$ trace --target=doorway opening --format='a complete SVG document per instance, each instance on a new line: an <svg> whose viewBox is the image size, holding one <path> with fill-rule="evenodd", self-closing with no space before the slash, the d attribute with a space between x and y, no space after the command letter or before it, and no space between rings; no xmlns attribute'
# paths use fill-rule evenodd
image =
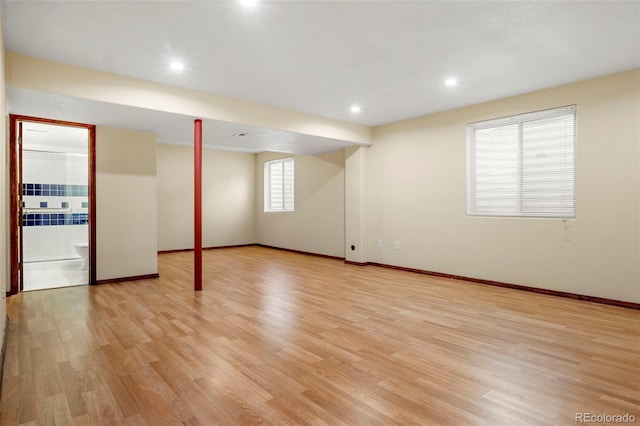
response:
<svg viewBox="0 0 640 426"><path fill-rule="evenodd" d="M11 146L10 159L11 204L11 287L9 294L27 291L91 284L96 283L95 238L95 126L31 117L10 115Z"/></svg>

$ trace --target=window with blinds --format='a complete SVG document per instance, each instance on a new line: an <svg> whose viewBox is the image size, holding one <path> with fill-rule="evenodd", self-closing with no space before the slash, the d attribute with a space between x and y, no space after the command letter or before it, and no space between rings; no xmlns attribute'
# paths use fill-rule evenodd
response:
<svg viewBox="0 0 640 426"><path fill-rule="evenodd" d="M541 217L576 218L575 188L576 184L575 150L576 144L576 106L559 108L469 124L467 130L467 214L483 216Z"/></svg>
<svg viewBox="0 0 640 426"><path fill-rule="evenodd" d="M294 211L294 158L288 158L264 162L264 212L290 212Z"/></svg>

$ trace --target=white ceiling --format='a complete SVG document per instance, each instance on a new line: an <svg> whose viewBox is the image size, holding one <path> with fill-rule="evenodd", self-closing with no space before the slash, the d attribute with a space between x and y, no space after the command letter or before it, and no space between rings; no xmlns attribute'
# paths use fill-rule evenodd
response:
<svg viewBox="0 0 640 426"><path fill-rule="evenodd" d="M25 150L41 150L49 152L78 153L87 155L89 137L88 130L84 128L56 125L34 122L23 122L23 138L22 145Z"/></svg>
<svg viewBox="0 0 640 426"><path fill-rule="evenodd" d="M235 1L3 1L2 6L6 49L31 56L217 94L308 113L373 126L598 76L640 67L640 2L636 1L280 1L263 0L255 8L247 8ZM187 68L180 74L168 68L172 60L182 60ZM447 77L456 77L460 83L456 88L443 86ZM348 108L355 102L362 107L362 113L353 116ZM9 92L11 104L22 94ZM173 139L172 135L159 132L159 139Z"/></svg>

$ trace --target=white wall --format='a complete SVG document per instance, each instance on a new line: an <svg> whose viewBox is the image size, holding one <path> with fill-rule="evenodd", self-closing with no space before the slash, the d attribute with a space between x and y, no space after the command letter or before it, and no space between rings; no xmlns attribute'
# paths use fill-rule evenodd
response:
<svg viewBox="0 0 640 426"><path fill-rule="evenodd" d="M279 158L286 158L287 154L263 153L257 155L256 166L256 206L257 242L261 244L319 254L341 257L345 257L345 195L344 176L345 153L341 151L315 156L295 155L295 212L285 213L264 212L264 162Z"/></svg>
<svg viewBox="0 0 640 426"><path fill-rule="evenodd" d="M212 247L249 244L255 243L255 154L222 151L204 148L203 153L203 247ZM158 144L157 150L158 210L158 250L169 250L193 248L193 231L194 211L193 148Z"/></svg>
<svg viewBox="0 0 640 426"><path fill-rule="evenodd" d="M640 134L640 70L627 72L384 126L374 129L374 143L367 151L366 226L368 260L381 263L632 302L640 302L640 266L639 262L640 196L639 156ZM577 103L577 218L569 222L570 230L566 234L561 221L552 219L467 217L465 213L466 183L466 123ZM400 241L400 251L393 250L393 241ZM383 240L383 249L375 248L378 239Z"/></svg>
<svg viewBox="0 0 640 426"><path fill-rule="evenodd" d="M5 78L5 59L1 11L0 13L0 163L3 167L0 171L0 186L3 190L0 196L0 224L3 228L3 241L0 245L0 288L4 287L6 291L0 291L0 342L4 341L4 334L6 314L6 292L10 290L10 259L9 216L8 212L9 206L9 185L8 148L7 123L8 117Z"/></svg>
<svg viewBox="0 0 640 426"><path fill-rule="evenodd" d="M98 126L96 130L96 149L97 265L97 279L101 280L153 274L157 274L157 202L156 171L156 142L154 133Z"/></svg>

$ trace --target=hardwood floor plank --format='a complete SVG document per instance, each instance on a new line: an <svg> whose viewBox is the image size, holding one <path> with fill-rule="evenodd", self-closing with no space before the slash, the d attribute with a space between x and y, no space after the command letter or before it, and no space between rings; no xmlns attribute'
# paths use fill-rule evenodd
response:
<svg viewBox="0 0 640 426"><path fill-rule="evenodd" d="M78 375L73 369L69 361L59 362L58 365L66 399L71 417L73 418L88 414L82 398L82 392L88 390L83 375Z"/></svg>
<svg viewBox="0 0 640 426"><path fill-rule="evenodd" d="M268 364L259 365L244 367L240 367L240 371L250 380L255 383L263 389L273 398L281 394L285 394L289 395L303 393L307 388L298 382L295 378L288 375L281 371L274 368Z"/></svg>
<svg viewBox="0 0 640 426"><path fill-rule="evenodd" d="M140 348L133 348L128 351L131 357L136 360L136 366L135 370L130 372L133 380L135 381L136 401L138 405L139 413L149 420L151 424L157 416L170 424L175 420L177 423L188 423L192 417L192 413L187 404L179 399L164 380L156 372L151 366L151 363L160 361L155 359L149 361L147 357L138 350ZM125 384L130 389L130 392L134 392L133 387L129 382L131 381L126 378Z"/></svg>
<svg viewBox="0 0 640 426"><path fill-rule="evenodd" d="M3 377L3 387L2 398L3 404L0 412L0 416L5 424L19 424L20 406L20 397L19 399L20 386L19 382L22 378L15 375L11 377Z"/></svg>
<svg viewBox="0 0 640 426"><path fill-rule="evenodd" d="M203 292L192 292L192 253L180 252L159 255L160 278L128 282L23 293L6 299L9 322L1 404L1 424L146 425L172 424L211 425L327 425L574 424L576 412L631 414L640 420L640 311L370 266L347 265L337 260L251 246L204 251Z"/></svg>
<svg viewBox="0 0 640 426"><path fill-rule="evenodd" d="M86 413L85 415L74 417L71 424L74 426L88 426L92 425L90 416Z"/></svg>
<svg viewBox="0 0 640 426"><path fill-rule="evenodd" d="M335 415L347 424L378 425L384 425L395 424L392 418L385 415L376 409L371 407L339 389L331 383L328 383L319 377L314 375L306 375L297 379L308 389L302 393L311 401L325 410Z"/></svg>
<svg viewBox="0 0 640 426"><path fill-rule="evenodd" d="M446 399L443 400L439 395L426 392L429 390L410 382L391 379L381 381L376 385L381 389L377 392L384 392L383 394L387 399L401 402L408 401L402 404L405 409L405 413L396 418L403 419L410 415L419 417L426 420L423 424L441 425L470 423L473 424L482 424L486 421L474 405L466 405L467 401L459 400L466 408L460 409L452 404Z"/></svg>
<svg viewBox="0 0 640 426"><path fill-rule="evenodd" d="M267 402L269 406L275 410L280 418L289 424L298 425L315 425L319 426L342 425L346 425L326 411L317 406L302 396L296 393L289 394L287 393L278 393L274 398Z"/></svg>

